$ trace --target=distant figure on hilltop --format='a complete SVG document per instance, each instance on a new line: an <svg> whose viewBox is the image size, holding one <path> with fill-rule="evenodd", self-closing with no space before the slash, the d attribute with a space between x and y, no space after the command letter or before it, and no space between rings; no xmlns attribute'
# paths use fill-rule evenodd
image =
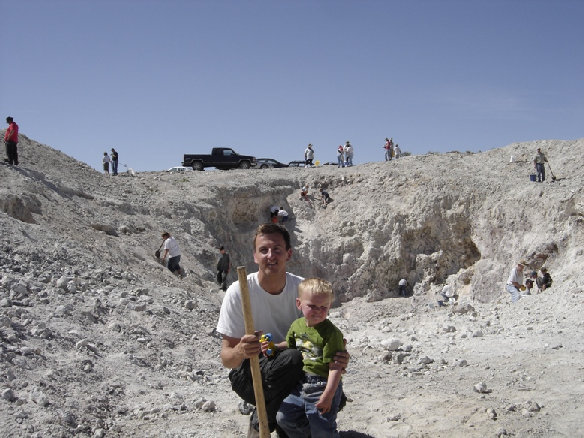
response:
<svg viewBox="0 0 584 438"><path fill-rule="evenodd" d="M386 138L385 141L384 147L385 151L385 161L390 161L392 160L393 152L393 139Z"/></svg>
<svg viewBox="0 0 584 438"><path fill-rule="evenodd" d="M4 138L7 158L5 161L10 165L18 165L18 154L17 150L18 136L19 127L14 121L12 117L8 116L6 119L6 121L9 125L5 133Z"/></svg>
<svg viewBox="0 0 584 438"><path fill-rule="evenodd" d="M308 167L308 166L312 166L314 157L314 150L312 144L308 144L304 154L305 162L305 166Z"/></svg>
<svg viewBox="0 0 584 438"><path fill-rule="evenodd" d="M548 162L547 158L540 148L538 148L537 151L536 155L533 162L537 173L537 182L544 182L545 180L545 163Z"/></svg>
<svg viewBox="0 0 584 438"><path fill-rule="evenodd" d="M401 155L401 150L398 144L396 143L394 147L394 156L397 160Z"/></svg>
<svg viewBox="0 0 584 438"><path fill-rule="evenodd" d="M345 147L344 146L345 158L345 167L349 167L353 166L353 148L349 141L347 141Z"/></svg>
<svg viewBox="0 0 584 438"><path fill-rule="evenodd" d="M111 160L107 152L104 152L104 155L102 160L103 164L103 168L104 174L109 175L109 165Z"/></svg>
<svg viewBox="0 0 584 438"><path fill-rule="evenodd" d="M343 145L339 145L337 149L337 156L338 164L338 168L345 167L344 160L344 150Z"/></svg>
<svg viewBox="0 0 584 438"><path fill-rule="evenodd" d="M118 153L113 147L111 150L112 175L118 175Z"/></svg>

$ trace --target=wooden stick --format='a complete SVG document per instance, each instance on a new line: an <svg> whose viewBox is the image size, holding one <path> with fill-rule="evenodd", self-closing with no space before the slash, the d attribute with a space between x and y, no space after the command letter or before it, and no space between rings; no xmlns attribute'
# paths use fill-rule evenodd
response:
<svg viewBox="0 0 584 438"><path fill-rule="evenodd" d="M262 382L262 378L260 369L258 356L254 356L250 358L250 367L253 381L253 385L259 422L259 428L260 438L269 438L270 436ZM246 334L255 334L255 331L247 281L247 274L244 266L237 267L238 277L241 293L242 308L244 317L245 330Z"/></svg>

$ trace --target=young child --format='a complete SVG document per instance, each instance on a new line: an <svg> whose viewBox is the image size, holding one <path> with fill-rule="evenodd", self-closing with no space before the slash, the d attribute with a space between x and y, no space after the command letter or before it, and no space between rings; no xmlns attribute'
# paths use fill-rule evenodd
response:
<svg viewBox="0 0 584 438"><path fill-rule="evenodd" d="M329 370L329 364L336 352L345 350L342 332L326 317L332 304L333 294L331 283L320 279L312 278L302 281L298 287L297 307L301 310L304 316L293 322L286 337L289 348L295 348L302 351L305 377L282 403L277 416L278 424L289 437L323 436L338 437L336 418L342 393L341 370Z"/></svg>

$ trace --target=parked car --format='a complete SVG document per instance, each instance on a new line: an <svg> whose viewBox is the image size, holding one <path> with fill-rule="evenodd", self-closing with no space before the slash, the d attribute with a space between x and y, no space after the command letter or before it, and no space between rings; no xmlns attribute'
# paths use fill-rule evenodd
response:
<svg viewBox="0 0 584 438"><path fill-rule="evenodd" d="M208 167L214 167L221 170L225 170L238 168L245 169L256 166L256 159L254 156L240 155L231 148L216 147L212 149L211 154L184 154L184 158L182 164L184 166L192 167L193 170L201 171Z"/></svg>
<svg viewBox="0 0 584 438"><path fill-rule="evenodd" d="M268 158L257 158L257 168L281 168L288 167L288 165L280 162L274 159Z"/></svg>
<svg viewBox="0 0 584 438"><path fill-rule="evenodd" d="M194 170L190 167L180 166L176 166L168 169L167 172L174 173L180 173L191 172Z"/></svg>
<svg viewBox="0 0 584 438"><path fill-rule="evenodd" d="M305 165L305 161L292 161L288 163L289 168L290 167L304 167Z"/></svg>

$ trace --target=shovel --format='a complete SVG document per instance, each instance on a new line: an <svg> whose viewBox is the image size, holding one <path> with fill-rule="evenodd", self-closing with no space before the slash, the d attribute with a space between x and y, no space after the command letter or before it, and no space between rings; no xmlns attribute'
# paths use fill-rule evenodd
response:
<svg viewBox="0 0 584 438"><path fill-rule="evenodd" d="M555 176L552 170L550 164L549 166L549 162L548 165L552 179L552 182L555 182L557 178Z"/></svg>

